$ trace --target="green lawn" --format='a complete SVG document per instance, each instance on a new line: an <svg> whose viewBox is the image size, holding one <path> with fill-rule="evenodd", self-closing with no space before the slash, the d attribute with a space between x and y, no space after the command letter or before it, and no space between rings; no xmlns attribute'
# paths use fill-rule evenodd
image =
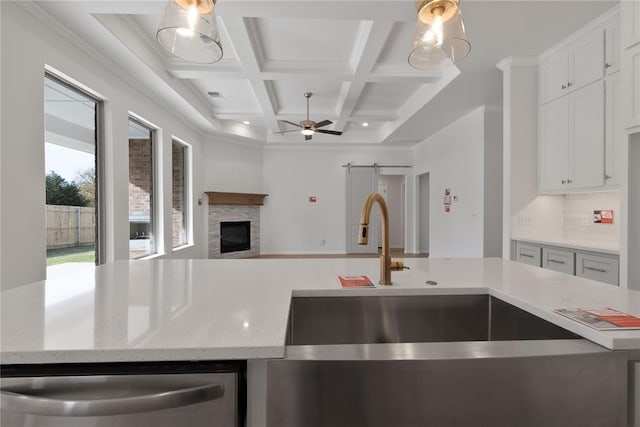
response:
<svg viewBox="0 0 640 427"><path fill-rule="evenodd" d="M76 247L60 249L55 249L47 250L47 266L49 266L66 263L76 263L80 262L87 263L95 263L95 248L92 246L83 246L81 247Z"/></svg>

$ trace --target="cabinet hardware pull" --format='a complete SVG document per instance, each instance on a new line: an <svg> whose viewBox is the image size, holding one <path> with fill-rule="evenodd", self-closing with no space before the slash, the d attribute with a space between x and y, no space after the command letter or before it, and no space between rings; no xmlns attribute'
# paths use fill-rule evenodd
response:
<svg viewBox="0 0 640 427"><path fill-rule="evenodd" d="M188 388L161 392L130 397L105 398L92 400L80 399L51 398L11 392L4 390L0 392L4 404L11 405L16 411L36 415L65 416L73 417L86 416L109 416L161 410L180 407L223 398L225 391L223 384L207 384Z"/></svg>
<svg viewBox="0 0 640 427"><path fill-rule="evenodd" d="M562 86L561 84L561 89L563 90L567 88L567 86L563 84Z"/></svg>
<svg viewBox="0 0 640 427"><path fill-rule="evenodd" d="M611 176L610 176L606 174L605 175L605 180L611 179Z"/></svg>
<svg viewBox="0 0 640 427"><path fill-rule="evenodd" d="M574 83L568 82L567 85L567 87L571 87L573 84Z"/></svg>
<svg viewBox="0 0 640 427"><path fill-rule="evenodd" d="M564 261L560 261L552 259L549 259L549 262L551 262L559 264L565 264L565 262Z"/></svg>
<svg viewBox="0 0 640 427"><path fill-rule="evenodd" d="M561 182L562 184L566 184L567 183L566 180L562 180Z"/></svg>
<svg viewBox="0 0 640 427"><path fill-rule="evenodd" d="M604 269L600 269L592 267L586 266L584 266L584 269L590 270L602 273L606 273L606 270Z"/></svg>
<svg viewBox="0 0 640 427"><path fill-rule="evenodd" d="M613 65L607 62L605 64L605 68L609 68Z"/></svg>
<svg viewBox="0 0 640 427"><path fill-rule="evenodd" d="M520 256L525 257L533 258L533 255L521 253Z"/></svg>
<svg viewBox="0 0 640 427"><path fill-rule="evenodd" d="M573 181L569 179L567 180L567 184L571 184Z"/></svg>

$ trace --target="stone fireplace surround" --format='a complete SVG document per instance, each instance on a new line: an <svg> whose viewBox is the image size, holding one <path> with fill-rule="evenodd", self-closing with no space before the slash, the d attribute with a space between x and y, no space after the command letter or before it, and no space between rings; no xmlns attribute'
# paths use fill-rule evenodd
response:
<svg viewBox="0 0 640 427"><path fill-rule="evenodd" d="M260 206L264 204L264 198L268 195L260 194L216 192L206 192L209 200L208 217L208 238L209 258L243 258L260 255ZM220 248L220 223L225 221L250 221L250 250L221 253Z"/></svg>

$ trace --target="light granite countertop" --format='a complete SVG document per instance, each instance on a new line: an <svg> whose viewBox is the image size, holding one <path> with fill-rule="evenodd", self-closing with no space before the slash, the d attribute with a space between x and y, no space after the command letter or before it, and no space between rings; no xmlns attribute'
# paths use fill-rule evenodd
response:
<svg viewBox="0 0 640 427"><path fill-rule="evenodd" d="M342 289L336 275L367 275L376 282L379 274L379 260L370 258L318 259L172 260L121 261L68 274L1 292L1 364L118 362L126 361L262 359L283 357L289 305L292 295L324 296L362 294L490 294L580 335L609 349L640 349L640 330L600 332L553 313L554 308L586 308L609 307L640 316L640 292L496 258L460 259L407 258L404 263L412 269L393 273L394 286L363 289ZM436 287L426 284L427 279L437 281Z"/></svg>

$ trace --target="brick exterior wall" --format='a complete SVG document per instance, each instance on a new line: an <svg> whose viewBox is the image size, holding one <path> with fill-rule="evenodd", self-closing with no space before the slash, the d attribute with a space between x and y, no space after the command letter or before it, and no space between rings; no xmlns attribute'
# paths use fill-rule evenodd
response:
<svg viewBox="0 0 640 427"><path fill-rule="evenodd" d="M209 258L243 258L260 255L260 206L218 205L209 205L208 220L208 224ZM225 253L220 253L220 223L226 221L250 221L250 250Z"/></svg>
<svg viewBox="0 0 640 427"><path fill-rule="evenodd" d="M152 144L150 139L129 139L129 216L151 216L151 199L153 180L153 163Z"/></svg>
<svg viewBox="0 0 640 427"><path fill-rule="evenodd" d="M188 243L185 226L186 191L184 178L185 174L185 155L187 148L183 145L174 142L172 145L172 246L175 247Z"/></svg>

